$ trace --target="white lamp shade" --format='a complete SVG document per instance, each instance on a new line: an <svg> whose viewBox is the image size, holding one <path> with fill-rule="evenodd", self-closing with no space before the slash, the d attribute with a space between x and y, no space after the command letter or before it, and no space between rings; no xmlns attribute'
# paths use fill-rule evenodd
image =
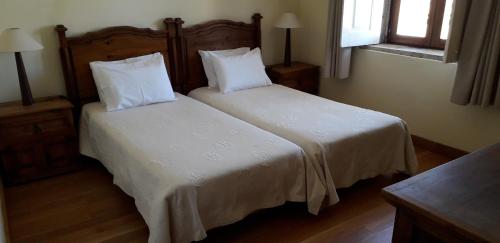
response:
<svg viewBox="0 0 500 243"><path fill-rule="evenodd" d="M289 28L291 29L296 28L300 28L301 26L301 24L297 16L293 13L284 13L278 20L275 25L275 27L280 28Z"/></svg>
<svg viewBox="0 0 500 243"><path fill-rule="evenodd" d="M32 51L39 50L43 49L43 46L22 30L18 28L10 28L3 31L0 35L0 52L15 52Z"/></svg>

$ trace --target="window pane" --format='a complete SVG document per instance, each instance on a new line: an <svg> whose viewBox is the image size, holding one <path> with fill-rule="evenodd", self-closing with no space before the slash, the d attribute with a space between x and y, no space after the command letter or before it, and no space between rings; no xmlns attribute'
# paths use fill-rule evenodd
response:
<svg viewBox="0 0 500 243"><path fill-rule="evenodd" d="M344 0L343 23L343 29L349 29L364 30L377 31L381 28L382 22L382 17L384 9L384 0Z"/></svg>
<svg viewBox="0 0 500 243"><path fill-rule="evenodd" d="M355 7L355 0L348 0L344 1L343 20L343 28L350 29L352 29L354 26L353 21L354 23L354 18L355 10L354 5Z"/></svg>
<svg viewBox="0 0 500 243"><path fill-rule="evenodd" d="M355 15L354 28L357 29L370 29L371 19L372 8L373 4L372 0L356 0L355 3Z"/></svg>
<svg viewBox="0 0 500 243"><path fill-rule="evenodd" d="M342 37L341 46L344 47L349 47L374 44L380 43L385 0L344 0Z"/></svg>
<svg viewBox="0 0 500 243"><path fill-rule="evenodd" d="M440 36L440 39L445 40L448 38L449 32L450 21L451 17L452 7L454 1L452 0L446 0L445 10L444 12L443 23Z"/></svg>
<svg viewBox="0 0 500 243"><path fill-rule="evenodd" d="M430 10L430 6L431 0L400 0L400 8L398 24L397 29L397 35L416 37L426 37L427 29L427 24Z"/></svg>

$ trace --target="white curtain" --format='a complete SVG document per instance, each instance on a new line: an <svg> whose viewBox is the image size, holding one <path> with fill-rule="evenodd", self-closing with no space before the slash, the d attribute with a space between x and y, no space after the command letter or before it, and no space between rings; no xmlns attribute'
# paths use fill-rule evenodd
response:
<svg viewBox="0 0 500 243"><path fill-rule="evenodd" d="M331 78L344 79L349 77L350 69L350 64L352 48L341 48L343 8L343 0L330 0L329 8L327 44L326 51L325 73L325 77Z"/></svg>
<svg viewBox="0 0 500 243"><path fill-rule="evenodd" d="M454 37L461 39L458 50L449 52L450 60L455 54L458 60L456 79L452 94L451 101L457 104L464 105L469 105L494 106L500 108L500 4L498 0L457 0L461 5L455 5L455 11L463 12L465 17L458 20L453 20L453 25L460 26L455 21L463 21L462 28L462 36ZM448 45L451 50L452 41L457 42L452 36Z"/></svg>

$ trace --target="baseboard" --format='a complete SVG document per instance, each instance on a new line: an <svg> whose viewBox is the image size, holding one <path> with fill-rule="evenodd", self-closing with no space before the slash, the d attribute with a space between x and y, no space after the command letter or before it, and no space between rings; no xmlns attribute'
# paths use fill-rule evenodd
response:
<svg viewBox="0 0 500 243"><path fill-rule="evenodd" d="M458 149L442 144L433 141L414 135L412 135L412 140L414 145L430 151L436 153L441 154L450 158L453 159L459 158L464 156L468 154L468 152Z"/></svg>

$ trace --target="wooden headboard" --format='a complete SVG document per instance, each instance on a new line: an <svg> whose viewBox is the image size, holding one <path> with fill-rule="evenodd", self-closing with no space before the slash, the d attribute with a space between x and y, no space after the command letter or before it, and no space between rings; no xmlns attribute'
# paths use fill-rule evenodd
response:
<svg viewBox="0 0 500 243"><path fill-rule="evenodd" d="M99 100L97 91L90 67L89 63L95 61L111 61L151 54L158 52L162 53L175 91L182 92L175 65L175 51L171 51L174 46L169 46L168 35L166 31L161 30L143 29L125 26L107 28L94 32L87 33L81 36L73 37L66 37L67 28L59 24L56 28L59 37L61 58L68 97L78 111L85 104Z"/></svg>
<svg viewBox="0 0 500 243"><path fill-rule="evenodd" d="M242 47L250 47L252 48L261 47L261 23L262 15L258 14L254 14L252 18L253 22L249 24L227 20L215 20L185 28L182 27L184 20L177 18L166 18L164 21L167 31L171 37L172 44L176 46L178 53L178 70L182 79L183 91L186 94L196 88L208 86L208 82L203 67L201 59L198 53L199 50L217 50L230 49Z"/></svg>

